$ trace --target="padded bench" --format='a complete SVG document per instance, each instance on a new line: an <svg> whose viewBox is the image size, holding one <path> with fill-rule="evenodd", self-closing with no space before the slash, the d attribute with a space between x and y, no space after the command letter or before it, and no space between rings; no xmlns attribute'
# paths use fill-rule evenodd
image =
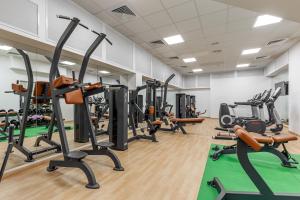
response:
<svg viewBox="0 0 300 200"><path fill-rule="evenodd" d="M172 118L169 120L173 123L173 127L172 128L174 132L176 130L179 129L184 133L182 134L187 134L187 133L183 127L184 124L190 124L201 123L206 119L202 118Z"/></svg>
<svg viewBox="0 0 300 200"><path fill-rule="evenodd" d="M287 143L291 141L295 141L299 139L296 136L292 135L284 134L280 134L280 135L262 136L253 136L258 143L265 144L269 144L273 145L277 143L278 144ZM234 130L235 134L238 130L241 130L247 133L248 133L245 129L240 126L236 125L234 128Z"/></svg>

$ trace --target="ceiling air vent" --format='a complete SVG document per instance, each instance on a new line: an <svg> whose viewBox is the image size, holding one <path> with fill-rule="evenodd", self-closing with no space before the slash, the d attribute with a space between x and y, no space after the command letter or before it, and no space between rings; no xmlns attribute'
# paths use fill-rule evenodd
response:
<svg viewBox="0 0 300 200"><path fill-rule="evenodd" d="M177 56L172 56L174 57L169 57L169 59L179 59L179 57Z"/></svg>
<svg viewBox="0 0 300 200"><path fill-rule="evenodd" d="M285 43L288 39L289 38L281 38L283 39L272 40L274 41L269 41L266 46L283 45L281 44Z"/></svg>
<svg viewBox="0 0 300 200"><path fill-rule="evenodd" d="M269 56L259 56L255 58L256 60L269 59L271 57Z"/></svg>
<svg viewBox="0 0 300 200"><path fill-rule="evenodd" d="M137 15L129 8L125 5L123 6L122 6L113 10L112 11L112 12L117 13L128 15L135 16Z"/></svg>
<svg viewBox="0 0 300 200"><path fill-rule="evenodd" d="M151 44L160 45L165 45L163 41L161 40L158 40L150 42Z"/></svg>
<svg viewBox="0 0 300 200"><path fill-rule="evenodd" d="M221 50L214 50L211 52L216 53L221 53L223 51Z"/></svg>
<svg viewBox="0 0 300 200"><path fill-rule="evenodd" d="M219 45L221 43L217 42L215 42L211 43L212 46Z"/></svg>
<svg viewBox="0 0 300 200"><path fill-rule="evenodd" d="M21 54L14 52L8 52L7 54L11 55L15 55L19 56Z"/></svg>
<svg viewBox="0 0 300 200"><path fill-rule="evenodd" d="M180 68L187 68L187 66L180 66Z"/></svg>
<svg viewBox="0 0 300 200"><path fill-rule="evenodd" d="M150 45L155 48L161 47L166 44L161 40L158 40L150 42Z"/></svg>

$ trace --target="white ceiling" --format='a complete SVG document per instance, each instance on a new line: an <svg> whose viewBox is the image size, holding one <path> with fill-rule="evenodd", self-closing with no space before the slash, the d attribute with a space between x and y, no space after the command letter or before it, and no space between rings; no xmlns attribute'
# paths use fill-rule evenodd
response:
<svg viewBox="0 0 300 200"><path fill-rule="evenodd" d="M97 17L140 45L164 62L183 73L189 73L194 68L201 68L206 72L227 71L235 69L236 64L241 63L251 63L252 66L259 67L263 67L276 57L285 51L298 40L298 36L300 36L300 25L292 21L284 20L280 23L254 29L253 27L256 17L263 13L258 13L211 0L88 0L72 0ZM181 34L186 42L177 45L167 46L169 45L155 46L151 45L150 41L159 40L170 35ZM136 15L136 17L116 15L110 11L123 5L127 5ZM255 55L243 56L240 55L243 49L253 48L262 47L261 53ZM289 41L279 46L266 47L266 43L274 39L289 38ZM182 57L197 57L197 63L187 64L183 63ZM271 56L271 59L261 60L256 60L256 56L265 56ZM173 60L168 58L176 55L181 59ZM213 50L222 50L222 53L214 53ZM187 66L185 69L180 66Z"/></svg>

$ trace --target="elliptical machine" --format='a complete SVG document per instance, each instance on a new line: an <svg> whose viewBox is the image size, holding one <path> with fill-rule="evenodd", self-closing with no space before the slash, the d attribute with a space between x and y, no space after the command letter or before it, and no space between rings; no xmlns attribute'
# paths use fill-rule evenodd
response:
<svg viewBox="0 0 300 200"><path fill-rule="evenodd" d="M233 105L229 105L225 103L220 104L219 117L219 123L221 127L217 127L216 130L229 131L236 125L244 126L246 130L250 132L255 132L260 134L264 134L266 130L267 125L265 119L264 121L264 116L263 105L269 98L271 94L271 90L267 91L266 89L262 94L256 95L255 94L254 98L248 101L243 103L241 102L237 102ZM250 105L252 109L252 112L253 113L258 113L254 116L249 118L250 117L241 117L237 116L234 109L239 105ZM227 139L228 137L229 136L220 135L220 134L215 137L215 139ZM230 108L231 108L233 113L232 115L229 109ZM259 108L259 112L258 111L253 112L256 109Z"/></svg>

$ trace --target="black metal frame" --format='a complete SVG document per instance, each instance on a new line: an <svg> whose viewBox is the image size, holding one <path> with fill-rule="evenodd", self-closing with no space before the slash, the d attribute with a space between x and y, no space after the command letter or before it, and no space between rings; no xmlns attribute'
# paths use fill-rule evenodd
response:
<svg viewBox="0 0 300 200"><path fill-rule="evenodd" d="M12 151L13 147L14 143L13 145L14 129L14 125L10 125L8 128L8 144L5 154L0 170L0 183L3 177L4 173L9 157L9 156Z"/></svg>
<svg viewBox="0 0 300 200"><path fill-rule="evenodd" d="M263 152L267 152L272 154L278 157L281 161L281 165L284 167L291 168L295 168L296 166L294 165L299 163L293 158L292 157L288 151L285 145L285 143L273 143L272 145L266 144L265 144L261 150ZM222 148L221 148L217 146L213 148L214 152L211 156L211 158L215 161L219 159L222 155L231 154L236 154L237 152L237 144L236 144L229 146L225 146ZM248 149L248 153L255 153L252 148L249 147ZM282 146L283 151L279 151L280 146Z"/></svg>
<svg viewBox="0 0 300 200"><path fill-rule="evenodd" d="M237 153L238 159L243 169L256 187L259 192L247 192L231 191L227 191L224 187L220 180L216 177L211 181L208 182L208 184L216 189L219 193L216 200L300 200L300 194L282 193L274 193L257 171L254 167L249 159L248 154L248 146L245 142L238 138L237 147Z"/></svg>
<svg viewBox="0 0 300 200"><path fill-rule="evenodd" d="M23 50L19 49L17 49L18 52L22 57L24 61L26 69L26 72L28 80L27 91L22 93L17 94L24 97L23 110L22 118L20 124L20 133L18 137L14 137L13 140L14 147L17 149L26 156L26 162L30 162L34 161L34 156L47 152L51 151L55 151L57 153L61 152L61 146L55 142L51 140L51 137L49 138L48 143L51 146L35 150L34 151L29 149L24 146L24 142L26 131L26 126L28 114L30 108L30 104L32 99L33 85L34 81L33 80L33 74L31 65L29 57Z"/></svg>
<svg viewBox="0 0 300 200"><path fill-rule="evenodd" d="M86 157L88 154L84 152L80 151L70 151L64 126L60 104L60 100L58 100L64 96L62 95L75 90L82 86L80 84L61 89L54 88L53 83L56 77L60 75L59 72L58 65L62 50L64 45L71 35L77 26L80 25L80 20L77 18L71 18L64 16L57 16L62 19L71 20L68 26L65 30L57 43L52 61L49 77L49 81L51 85L53 106L54 117L57 122L57 126L59 133L63 155L63 160L51 160L47 169L49 172L57 169L57 167L64 167L77 168L82 170L85 174L88 180L86 187L92 189L96 189L100 187L96 180L95 176L92 170L87 163L85 163L82 159Z"/></svg>

